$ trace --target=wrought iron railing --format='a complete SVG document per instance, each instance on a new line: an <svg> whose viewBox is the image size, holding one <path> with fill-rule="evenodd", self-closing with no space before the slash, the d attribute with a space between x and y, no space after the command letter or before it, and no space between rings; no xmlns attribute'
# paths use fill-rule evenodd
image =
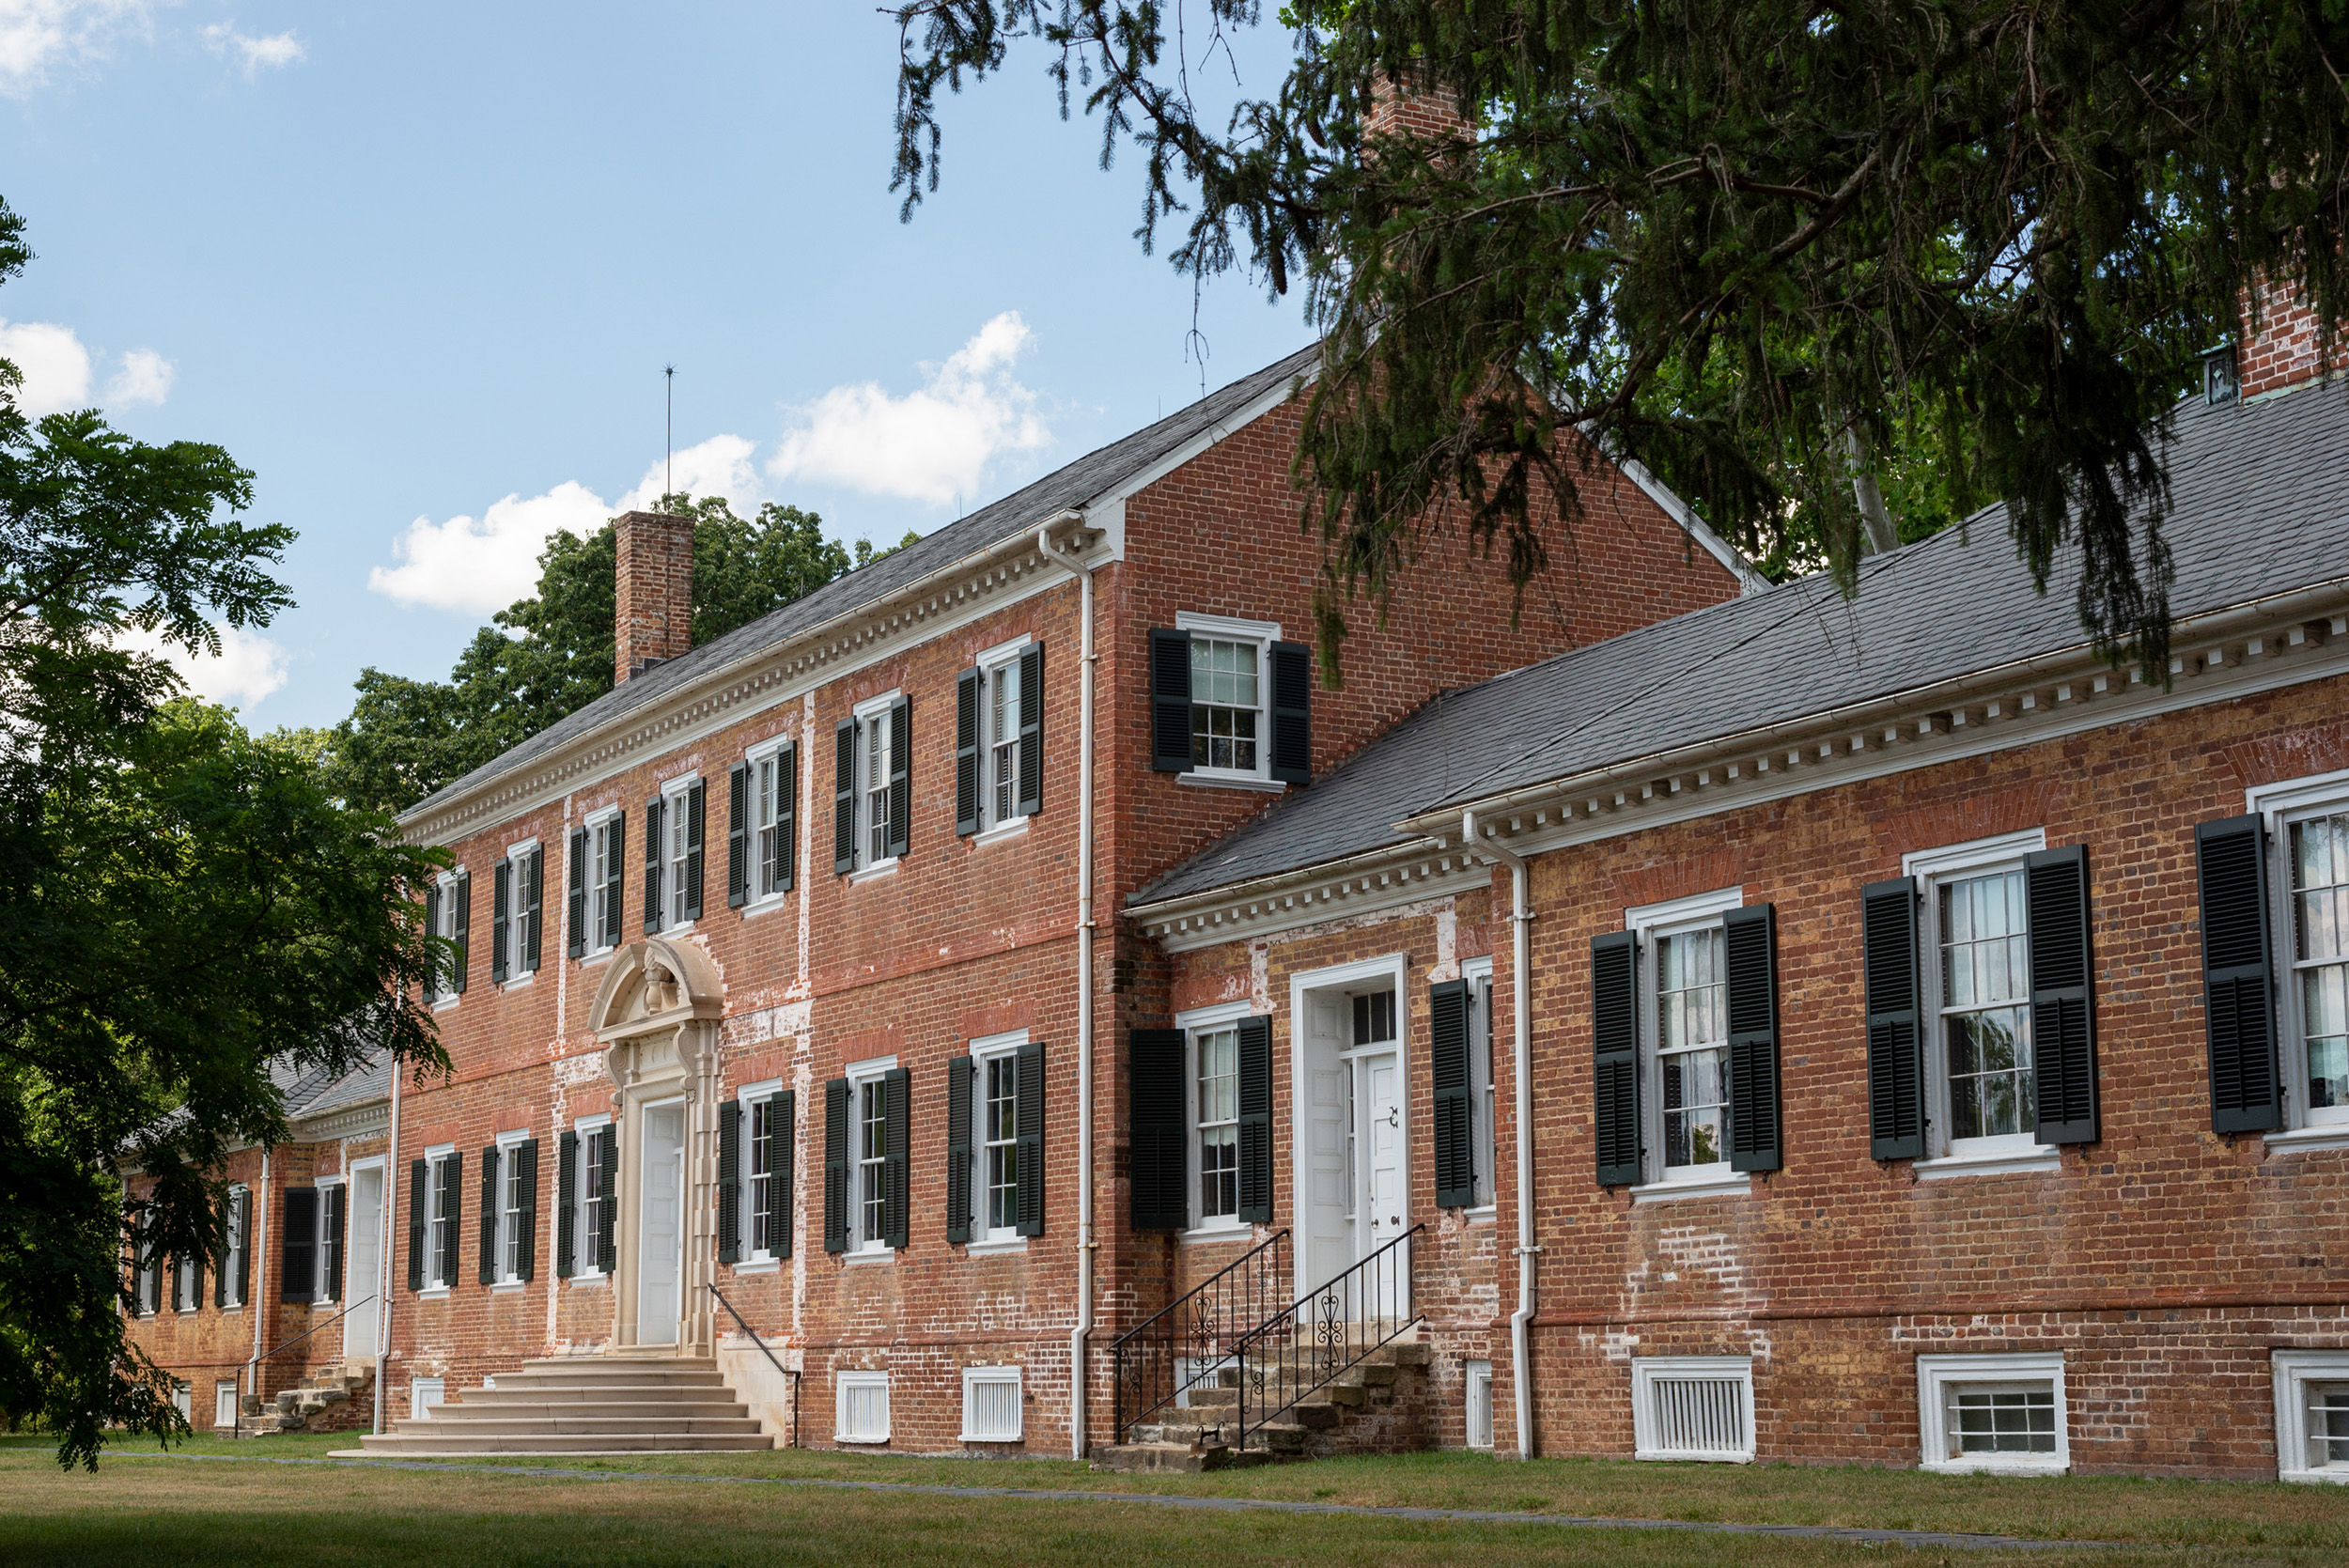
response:
<svg viewBox="0 0 2349 1568"><path fill-rule="evenodd" d="M1115 1430L1118 1443L1128 1442L1129 1430L1174 1404L1192 1388L1218 1381L1234 1345L1287 1307L1292 1281L1289 1232L1284 1227L1171 1304L1117 1338L1112 1344Z"/></svg>
<svg viewBox="0 0 2349 1568"><path fill-rule="evenodd" d="M798 1449L800 1398L801 1374L786 1366L775 1356L772 1350L712 1282L706 1285L713 1296L725 1310L751 1343L759 1348L773 1368L789 1381L792 1410L788 1447Z"/></svg>
<svg viewBox="0 0 2349 1568"><path fill-rule="evenodd" d="M1417 1223L1340 1274L1296 1299L1231 1343L1228 1356L1237 1382L1237 1431L1228 1440L1242 1449L1260 1429L1400 1336L1418 1321L1409 1246L1425 1226Z"/></svg>

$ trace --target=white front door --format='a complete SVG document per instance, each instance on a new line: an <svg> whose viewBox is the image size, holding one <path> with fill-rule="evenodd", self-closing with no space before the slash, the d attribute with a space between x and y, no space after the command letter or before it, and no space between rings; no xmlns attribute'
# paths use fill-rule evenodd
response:
<svg viewBox="0 0 2349 1568"><path fill-rule="evenodd" d="M1353 1082L1341 1034L1346 997L1335 993L1315 993L1308 996L1306 1038L1301 1055L1302 1075L1307 1085L1305 1135L1299 1176L1303 1254L1299 1259L1299 1289L1315 1287L1340 1274L1354 1263L1355 1170L1353 1153Z"/></svg>
<svg viewBox="0 0 2349 1568"><path fill-rule="evenodd" d="M640 1222L638 1226L638 1315L636 1343L642 1345L676 1344L680 1306L684 1108L681 1102L646 1108L643 1116Z"/></svg>
<svg viewBox="0 0 2349 1568"><path fill-rule="evenodd" d="M1404 1234L1408 1216L1406 1141L1403 1120L1402 1075L1397 1053L1389 1051L1357 1057L1356 1065L1360 1086L1357 1145L1361 1168L1358 1202L1360 1256L1368 1257ZM1361 1303L1365 1315L1377 1318L1398 1317L1408 1275L1408 1248L1401 1248L1376 1265L1362 1282Z"/></svg>
<svg viewBox="0 0 2349 1568"><path fill-rule="evenodd" d="M378 1354L378 1316L381 1285L383 1169L380 1164L352 1170L348 1191L348 1247L344 1293L347 1299L361 1303L349 1309L343 1319L343 1356L347 1361L371 1359Z"/></svg>

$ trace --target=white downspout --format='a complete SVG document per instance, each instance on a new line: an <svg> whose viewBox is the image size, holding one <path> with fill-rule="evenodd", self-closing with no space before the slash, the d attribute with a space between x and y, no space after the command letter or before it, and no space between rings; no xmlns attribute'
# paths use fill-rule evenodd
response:
<svg viewBox="0 0 2349 1568"><path fill-rule="evenodd" d="M250 1298L245 1304L253 1318L252 1359L248 1364L250 1393L257 1399L259 1389L259 1362L264 1347L263 1302L266 1298L266 1241L270 1198L272 1155L270 1147L264 1143L259 1192L253 1233L245 1238L250 1259L246 1277L255 1282Z"/></svg>
<svg viewBox="0 0 2349 1568"><path fill-rule="evenodd" d="M1533 1233L1532 1097L1529 1069L1530 1039L1530 948L1529 864L1523 857L1496 839L1481 838L1474 810L1462 812L1463 845L1505 862L1511 872L1513 939L1513 1072L1516 1129L1516 1175L1517 1227L1518 1304L1510 1320L1517 1457L1533 1457L1533 1404L1531 1386L1530 1323L1535 1312L1536 1258L1540 1250Z"/></svg>
<svg viewBox="0 0 2349 1568"><path fill-rule="evenodd" d="M378 1322L372 1431L377 1435L383 1435L391 1326L394 1241L399 1172L400 1088L404 1063L396 1057L390 1064L391 1084L388 1115L388 1142L384 1165L381 1234L379 1244Z"/></svg>

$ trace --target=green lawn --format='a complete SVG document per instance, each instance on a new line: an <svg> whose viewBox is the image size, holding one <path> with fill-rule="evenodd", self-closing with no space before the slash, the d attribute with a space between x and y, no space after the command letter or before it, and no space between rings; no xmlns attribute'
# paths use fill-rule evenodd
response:
<svg viewBox="0 0 2349 1568"><path fill-rule="evenodd" d="M1234 1515L1104 1503L612 1481L171 1460L111 1454L96 1476L61 1474L39 1439L0 1439L0 1563L120 1562L165 1553L176 1562L474 1561L714 1562L870 1560L874 1540L885 1540L891 1567L935 1561L1106 1562L1161 1543L1196 1562L1271 1561L1657 1564L1697 1560L1809 1565L1883 1558L1887 1548L1762 1537L1251 1514ZM1656 1466L1610 1461L1510 1462L1457 1453L1319 1462L1197 1477L1104 1476L1058 1461L922 1460L817 1452L695 1458L536 1461L539 1467L1224 1496L1625 1517L1945 1530L2137 1544L2120 1551L1907 1553L1904 1560L2160 1562L2337 1562L2349 1558L2349 1492L2336 1488L2094 1478L2001 1480L1849 1468ZM351 1438L298 1436L234 1444L200 1437L180 1452L311 1458Z"/></svg>

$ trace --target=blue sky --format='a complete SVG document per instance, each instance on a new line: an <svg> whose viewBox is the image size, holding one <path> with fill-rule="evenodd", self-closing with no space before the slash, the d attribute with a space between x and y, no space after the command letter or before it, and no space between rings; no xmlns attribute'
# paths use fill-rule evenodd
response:
<svg viewBox="0 0 2349 1568"><path fill-rule="evenodd" d="M1059 119L1039 53L949 105L943 186L906 226L888 190L895 31L864 3L670 8L226 5L210 0L0 0L0 193L27 222L37 261L0 293L0 350L25 370L28 407L96 403L140 438L217 441L257 474L255 517L300 531L284 570L299 607L193 678L261 727L334 722L362 665L438 678L489 612L527 589L537 540L659 490L664 363L676 363L678 484L816 508L836 536L888 541L938 524L1199 396L1191 284L1136 244L1139 160L1099 172L1097 125ZM1306 342L1300 307L1237 277L1210 285L1198 310L1213 387ZM1275 87L1285 40L1270 29L1242 41L1237 66L1251 92Z"/></svg>

